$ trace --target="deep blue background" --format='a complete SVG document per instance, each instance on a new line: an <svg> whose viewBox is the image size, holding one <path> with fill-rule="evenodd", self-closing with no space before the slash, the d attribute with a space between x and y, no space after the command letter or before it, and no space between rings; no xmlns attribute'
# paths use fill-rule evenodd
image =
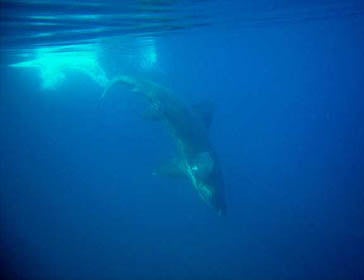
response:
<svg viewBox="0 0 364 280"><path fill-rule="evenodd" d="M18 70L2 66L0 74L0 172L1 256L9 274L20 278L77 279L360 279L364 276L364 210L364 149L363 105L364 21L361 17L256 26L235 29L209 28L162 37L157 40L162 80L189 104L208 98L217 104L211 135L221 160L225 176L228 206L228 217L220 217L205 205L187 182L151 176L152 169L173 155L173 143L163 125L144 120L141 116L145 103L117 89L102 103L98 100L102 90L85 76L73 74L58 90L47 92L41 89L38 74L32 70Z"/></svg>

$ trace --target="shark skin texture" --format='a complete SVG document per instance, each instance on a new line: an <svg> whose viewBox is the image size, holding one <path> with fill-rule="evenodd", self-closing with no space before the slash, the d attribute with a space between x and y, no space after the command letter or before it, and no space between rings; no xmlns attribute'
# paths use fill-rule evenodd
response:
<svg viewBox="0 0 364 280"><path fill-rule="evenodd" d="M146 99L150 107L146 114L150 119L162 121L167 125L176 143L177 149L177 157L155 170L153 174L187 178L191 183L201 198L220 215L226 215L226 206L223 175L219 161L215 151L212 146L209 137L209 130L212 118L213 110L212 104L208 103L201 103L189 108L167 89L153 82L145 80L140 80L130 76L121 76L111 81L106 88L101 98L104 98L106 94L114 85L119 84L136 94L141 95Z"/></svg>

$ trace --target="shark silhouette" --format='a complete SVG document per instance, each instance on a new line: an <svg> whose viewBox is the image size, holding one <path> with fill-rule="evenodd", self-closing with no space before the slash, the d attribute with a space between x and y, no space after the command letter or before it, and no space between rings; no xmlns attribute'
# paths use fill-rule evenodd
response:
<svg viewBox="0 0 364 280"><path fill-rule="evenodd" d="M226 211L226 207L223 176L217 156L209 140L209 128L211 123L213 110L212 104L199 104L189 108L167 89L155 83L144 80L138 80L129 76L121 76L111 81L109 85L105 90L103 97L109 89L116 84L121 84L127 87L133 92L140 94L145 97L150 106L147 115L151 118L165 122L171 131L177 145L178 157L155 170L154 174L159 174L171 176L181 176L188 178L200 196L207 204L216 209L219 215L225 215Z"/></svg>

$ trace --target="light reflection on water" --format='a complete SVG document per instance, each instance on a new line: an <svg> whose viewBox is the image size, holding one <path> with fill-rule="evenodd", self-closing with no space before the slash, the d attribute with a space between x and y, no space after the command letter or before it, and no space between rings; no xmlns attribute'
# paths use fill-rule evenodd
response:
<svg viewBox="0 0 364 280"><path fill-rule="evenodd" d="M2 40L2 49L17 49L27 46L41 46L64 45L80 43L89 43L101 38L132 35L143 36L157 36L166 32L188 29L208 24L204 10L195 6L202 1L192 2L187 6L186 1L118 1L114 3L110 1L90 1L77 3L65 1L3 1L1 18Z"/></svg>
<svg viewBox="0 0 364 280"><path fill-rule="evenodd" d="M278 24L285 24L305 21L360 16L364 14L364 5L358 5L356 1L323 0L319 1L309 0L286 1L260 0L255 1L189 0L141 0L137 1L131 0L116 1L106 0L72 1L28 0L6 0L1 2L0 39L0 53L16 58L12 62L22 61L22 57L34 55L34 50L45 48L58 52L66 50L83 51L93 44L98 44L113 38L124 38L123 42L136 41L140 44L145 44L145 52L142 56L144 66L148 67L157 61L154 43L156 38L167 33L185 32L198 28L213 28L217 26L222 27L224 32L240 32L245 27ZM127 43L119 48L126 52L135 52L134 43Z"/></svg>

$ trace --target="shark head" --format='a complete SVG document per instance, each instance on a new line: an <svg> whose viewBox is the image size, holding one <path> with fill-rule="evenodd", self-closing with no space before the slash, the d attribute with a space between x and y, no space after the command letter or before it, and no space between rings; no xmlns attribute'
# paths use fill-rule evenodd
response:
<svg viewBox="0 0 364 280"><path fill-rule="evenodd" d="M221 171L218 163L215 156L209 152L204 152L199 154L192 160L190 162L187 168L187 172L194 186L203 200L217 211L221 215L226 215L226 207L224 193L224 184Z"/></svg>

